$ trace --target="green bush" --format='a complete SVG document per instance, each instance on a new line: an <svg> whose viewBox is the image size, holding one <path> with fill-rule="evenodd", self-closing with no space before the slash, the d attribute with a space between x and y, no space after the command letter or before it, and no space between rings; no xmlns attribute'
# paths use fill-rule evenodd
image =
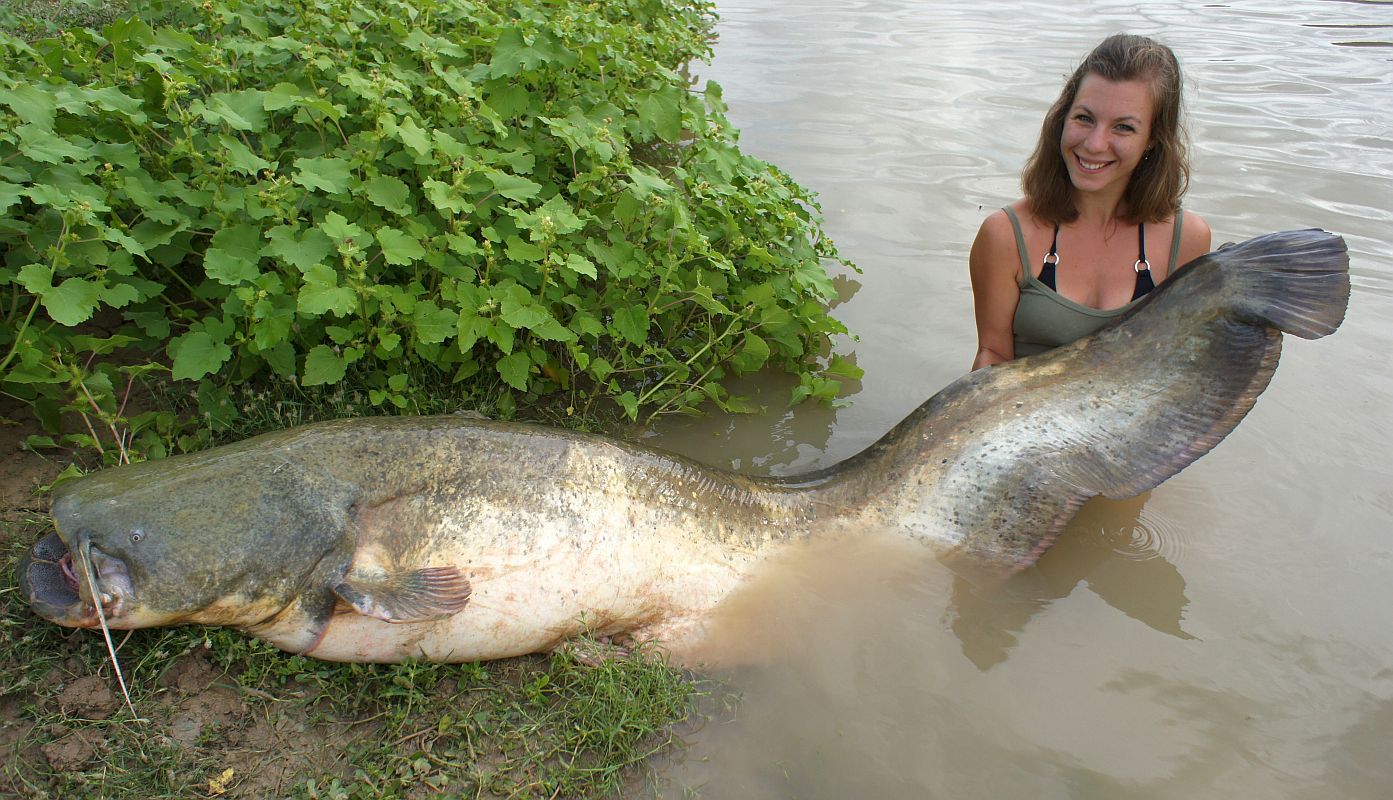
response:
<svg viewBox="0 0 1393 800"><path fill-rule="evenodd" d="M152 373L189 384L205 415L236 413L228 388L249 382L313 387L351 381L384 409L409 408L435 375L467 392L479 386L506 384L503 407L554 399L571 413L603 414L594 400L608 397L630 418L691 409L704 402L739 409L720 381L769 366L801 377L793 399L834 397L834 374L855 370L826 352L829 338L845 329L825 310L834 293L822 260L835 257L809 194L776 168L739 152L716 85L693 91L684 65L707 55L714 12L705 0L522 0L505 4L468 0L210 0L200 3L131 3L142 13L28 42L0 32L0 381L5 392L30 402L52 429L63 410L82 409L110 423L132 378Z"/></svg>

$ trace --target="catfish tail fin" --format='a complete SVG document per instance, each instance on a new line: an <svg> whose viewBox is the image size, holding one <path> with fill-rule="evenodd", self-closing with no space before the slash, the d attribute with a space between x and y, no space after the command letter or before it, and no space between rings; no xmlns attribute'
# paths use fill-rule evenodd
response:
<svg viewBox="0 0 1393 800"><path fill-rule="evenodd" d="M1221 261L1226 279L1242 287L1233 311L1241 320L1270 326L1306 339L1316 339L1333 333L1343 321L1350 294L1347 248L1342 237L1317 229L1307 229L1273 233L1223 248L1205 257Z"/></svg>

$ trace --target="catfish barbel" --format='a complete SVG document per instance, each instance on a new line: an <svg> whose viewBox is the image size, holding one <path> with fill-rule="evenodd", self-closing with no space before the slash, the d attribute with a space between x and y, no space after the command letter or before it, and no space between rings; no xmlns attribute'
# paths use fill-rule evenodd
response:
<svg viewBox="0 0 1393 800"><path fill-rule="evenodd" d="M679 651L700 640L705 619L762 562L788 543L849 531L882 530L1009 571L1028 565L1049 547L1086 498L1131 496L1151 489L1214 447L1248 412L1277 367L1283 332L1314 339L1333 332L1343 320L1350 289L1344 240L1319 230L1273 233L1208 254L1181 268L1125 316L1089 337L1052 351L970 373L936 394L866 450L832 467L789 478L750 477L614 438L524 424L444 417L347 419L283 430L207 451L103 470L57 488L51 509L57 532L42 538L20 563L20 589L38 615L64 626L95 627L98 610L112 629L199 623L237 627L291 652L340 661L470 661L546 651L583 632L656 642Z"/></svg>

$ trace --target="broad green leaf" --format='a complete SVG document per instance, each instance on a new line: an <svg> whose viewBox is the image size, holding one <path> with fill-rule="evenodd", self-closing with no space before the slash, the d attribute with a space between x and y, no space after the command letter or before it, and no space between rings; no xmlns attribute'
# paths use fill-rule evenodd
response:
<svg viewBox="0 0 1393 800"><path fill-rule="evenodd" d="M378 337L378 344L374 351L374 355L386 361L389 361L400 352L401 335L394 332L382 334Z"/></svg>
<svg viewBox="0 0 1393 800"><path fill-rule="evenodd" d="M666 193L672 190L672 185L655 173L643 168L633 167L627 172L632 181L631 190L638 198L645 198L654 193Z"/></svg>
<svg viewBox="0 0 1393 800"><path fill-rule="evenodd" d="M609 360L602 358L596 358L587 367L588 372L599 382L604 382L606 378L614 372L614 368Z"/></svg>
<svg viewBox="0 0 1393 800"><path fill-rule="evenodd" d="M521 293L524 300L518 302L517 298L509 297L501 305L501 318L514 328L530 328L552 318L545 308L535 305L527 291L522 289Z"/></svg>
<svg viewBox="0 0 1393 800"><path fill-rule="evenodd" d="M715 299L709 287L699 285L692 290L692 295L695 302L707 311L717 314L728 315L733 313L726 305Z"/></svg>
<svg viewBox="0 0 1393 800"><path fill-rule="evenodd" d="M0 181L0 214L4 214L10 207L19 202L23 195L23 188L21 185Z"/></svg>
<svg viewBox="0 0 1393 800"><path fill-rule="evenodd" d="M731 365L738 373L748 373L757 370L767 362L771 352L767 343L760 337L752 333L747 332L744 336L741 349L731 357Z"/></svg>
<svg viewBox="0 0 1393 800"><path fill-rule="evenodd" d="M614 399L624 408L627 417L632 420L637 420L638 403L637 399L632 391L626 391Z"/></svg>
<svg viewBox="0 0 1393 800"><path fill-rule="evenodd" d="M253 132L258 132L266 129L267 115L264 106L264 92L256 90L242 90L244 91L216 93L204 100L192 102L190 109L199 114L210 124L224 123L235 130Z"/></svg>
<svg viewBox="0 0 1393 800"><path fill-rule="evenodd" d="M307 101L315 99L313 95L307 93L299 87L289 82L279 82L263 94L262 103L265 110L274 112L301 105Z"/></svg>
<svg viewBox="0 0 1393 800"><path fill-rule="evenodd" d="M255 344L263 351L273 349L290 338L296 321L298 298L277 294L257 301L254 307L252 332Z"/></svg>
<svg viewBox="0 0 1393 800"><path fill-rule="evenodd" d="M529 372L532 364L530 356L525 352L520 350L504 357L497 362L497 371L506 383L516 389L523 391L527 390Z"/></svg>
<svg viewBox="0 0 1393 800"><path fill-rule="evenodd" d="M204 270L207 275L222 284L234 286L244 281L254 281L259 274L257 267L261 246L261 233L259 229L246 223L219 230L214 236L204 258Z"/></svg>
<svg viewBox="0 0 1393 800"><path fill-rule="evenodd" d="M254 177L261 171L273 168L273 163L258 156L245 144L237 138L227 135L220 135L218 141L226 152L226 163L233 170Z"/></svg>
<svg viewBox="0 0 1393 800"><path fill-rule="evenodd" d="M512 354L516 338L516 329L500 319L495 319L485 328L484 333L489 341L505 354Z"/></svg>
<svg viewBox="0 0 1393 800"><path fill-rule="evenodd" d="M470 148L465 144L457 140L444 131L436 128L431 134L437 151L446 158L452 160L462 158L470 152Z"/></svg>
<svg viewBox="0 0 1393 800"><path fill-rule="evenodd" d="M366 197L374 204L400 215L407 216L411 214L412 210L408 203L410 191L407 185L398 178L390 176L378 176L365 182L362 187Z"/></svg>
<svg viewBox="0 0 1393 800"><path fill-rule="evenodd" d="M457 313L440 308L429 300L424 300L416 306L413 316L417 338L422 342L431 344L443 342L456 332Z"/></svg>
<svg viewBox="0 0 1393 800"><path fill-rule="evenodd" d="M466 256L481 253L482 251L473 237L466 234L453 234L446 237L451 251L459 255Z"/></svg>
<svg viewBox="0 0 1393 800"><path fill-rule="evenodd" d="M585 311L580 311L573 315L570 321L570 328L582 335L598 339L606 333L603 323L594 315Z"/></svg>
<svg viewBox="0 0 1393 800"><path fill-rule="evenodd" d="M490 323L488 319L479 316L473 307L461 308L456 321L456 345L461 353L468 353L477 341L485 336Z"/></svg>
<svg viewBox="0 0 1393 800"><path fill-rule="evenodd" d="M90 318L101 300L103 285L75 277L70 277L57 286L48 289L41 293L43 306L54 321L69 327L75 326Z"/></svg>
<svg viewBox="0 0 1393 800"><path fill-rule="evenodd" d="M627 242L623 241L607 244L595 239L586 240L585 247L596 260L606 267L608 272L617 278L627 278L637 273L644 265L636 248Z"/></svg>
<svg viewBox="0 0 1393 800"><path fill-rule="evenodd" d="M516 214L520 225L532 231L532 241L539 241L546 237L558 237L581 230L585 224L574 212L568 203L558 194L549 199L534 212Z"/></svg>
<svg viewBox="0 0 1393 800"><path fill-rule="evenodd" d="M331 311L340 316L347 316L357 308L357 297L351 288L338 286L338 277L333 268L323 264L314 264L306 271L304 284L297 296L297 306L300 313L312 316L319 316Z"/></svg>
<svg viewBox="0 0 1393 800"><path fill-rule="evenodd" d="M531 327L532 332L539 338L552 341L571 342L578 341L578 336L572 331L553 317L549 316L544 320Z"/></svg>
<svg viewBox="0 0 1393 800"><path fill-rule="evenodd" d="M20 140L19 150L26 156L38 162L56 164L70 159L75 162L80 162L90 157L90 151L74 145L66 139L33 125L22 125L17 130Z"/></svg>
<svg viewBox="0 0 1393 800"><path fill-rule="evenodd" d="M650 322L647 307L639 304L618 308L614 313L614 327L627 341L635 345L640 345L646 342Z"/></svg>
<svg viewBox="0 0 1393 800"><path fill-rule="evenodd" d="M330 212L318 227L320 231L327 235L330 239L341 247L351 243L360 247L369 239L366 231L355 224L349 223L345 217L336 212Z"/></svg>
<svg viewBox="0 0 1393 800"><path fill-rule="evenodd" d="M680 139L682 130L681 98L671 92L655 92L643 96L636 106L641 118L652 125L661 139L667 142L674 143Z"/></svg>
<svg viewBox="0 0 1393 800"><path fill-rule="evenodd" d="M103 110L119 113L127 117L133 123L139 125L144 124L148 119L142 108L142 102L138 98L127 95L115 87L108 86L96 89L82 89L82 96Z"/></svg>
<svg viewBox="0 0 1393 800"><path fill-rule="evenodd" d="M53 93L31 84L22 83L10 89L0 88L0 103L9 106L23 123L34 125L42 129L51 131L55 120L56 105Z"/></svg>
<svg viewBox="0 0 1393 800"><path fill-rule="evenodd" d="M333 120L341 119L345 115L346 108L310 93L288 82L280 82L264 93L262 103L264 109L271 112L282 111L291 108L297 108L316 111ZM305 115L304 119L298 116L296 120L314 119L313 115Z"/></svg>
<svg viewBox="0 0 1393 800"><path fill-rule="evenodd" d="M454 213L465 213L473 210L474 206L455 186L431 179L427 179L423 184L424 193L428 201L438 210Z"/></svg>
<svg viewBox="0 0 1393 800"><path fill-rule="evenodd" d="M323 263L324 259L334 251L334 244L324 232L317 228L312 228L302 231L291 225L282 225L270 230L265 236L270 241L261 251L262 255L278 258L294 266L302 272L308 271L311 267Z"/></svg>
<svg viewBox="0 0 1393 800"><path fill-rule="evenodd" d="M497 193L512 200L521 201L529 199L537 195L541 189L541 185L521 176L514 175L491 169L487 174Z"/></svg>
<svg viewBox="0 0 1393 800"><path fill-rule="evenodd" d="M414 118L407 117L397 125L397 133L398 137L406 147L413 151L419 156L429 156L432 152L432 145L429 133L418 124Z"/></svg>
<svg viewBox="0 0 1393 800"><path fill-rule="evenodd" d="M207 331L193 331L177 338L171 343L168 351L173 360L172 377L176 380L196 380L217 371L231 356L231 349L223 342L214 340Z"/></svg>
<svg viewBox="0 0 1393 800"><path fill-rule="evenodd" d="M134 286L122 283L118 283L108 286L102 295L102 300L105 304L114 308L122 308L141 299L141 295Z"/></svg>
<svg viewBox="0 0 1393 800"><path fill-rule="evenodd" d="M513 76L524 69L532 69L547 63L555 63L562 67L574 65L578 57L545 31L536 34L531 45L526 42L517 28L510 27L500 34L496 42L488 73L491 78L501 78Z"/></svg>
<svg viewBox="0 0 1393 800"><path fill-rule="evenodd" d="M252 9L240 11L236 16L240 24L256 39L264 39L268 34L268 27L266 22L258 12L258 8L254 7Z"/></svg>
<svg viewBox="0 0 1393 800"><path fill-rule="evenodd" d="M337 354L326 345L317 345L309 351L306 357L304 374L301 381L303 385L308 386L336 383L342 380L346 374L347 362L344 357Z"/></svg>
<svg viewBox="0 0 1393 800"><path fill-rule="evenodd" d="M834 354L829 364L824 371L829 375L837 376L851 380L860 380L864 375L864 370L849 360L839 355Z"/></svg>
<svg viewBox="0 0 1393 800"><path fill-rule="evenodd" d="M576 253L567 253L565 263L565 268L574 273L588 277L592 279L596 279L598 275L596 267L593 262L583 256Z"/></svg>
<svg viewBox="0 0 1393 800"><path fill-rule="evenodd" d="M51 288L53 277L53 270L50 266L38 263L30 263L19 270L16 277L18 281L28 292L37 296L41 296Z"/></svg>
<svg viewBox="0 0 1393 800"><path fill-rule="evenodd" d="M352 326L347 327L336 325L325 325L325 333L334 344L346 345L356 340L359 336L361 332L361 324L356 324Z"/></svg>
<svg viewBox="0 0 1393 800"><path fill-rule="evenodd" d="M348 160L335 157L320 157L318 158L300 158L294 163L298 171L293 178L294 182L311 190L320 190L330 194L336 194L348 191L352 177L351 164Z"/></svg>
<svg viewBox="0 0 1393 800"><path fill-rule="evenodd" d="M519 262L540 262L543 258L545 253L542 248L534 244L527 242L516 236L510 236L507 240L507 254L509 259Z"/></svg>
<svg viewBox="0 0 1393 800"><path fill-rule="evenodd" d="M100 336L78 335L71 336L68 341L73 350L78 352L105 355L118 349L138 342L138 338L118 334L109 336Z"/></svg>
<svg viewBox="0 0 1393 800"><path fill-rule="evenodd" d="M126 233L116 228L106 228L102 234L102 238L106 241L119 245L129 253L146 258L146 251L139 241Z"/></svg>
<svg viewBox="0 0 1393 800"><path fill-rule="evenodd" d="M499 35L494 45L494 50L489 67L489 76L493 78L509 77L516 74L524 67L535 63L536 57L527 45L517 28L508 27Z"/></svg>
<svg viewBox="0 0 1393 800"><path fill-rule="evenodd" d="M383 255L387 263L398 265L408 265L422 258L426 252L418 240L408 234L393 228L381 228L376 232L376 237L382 248Z"/></svg>

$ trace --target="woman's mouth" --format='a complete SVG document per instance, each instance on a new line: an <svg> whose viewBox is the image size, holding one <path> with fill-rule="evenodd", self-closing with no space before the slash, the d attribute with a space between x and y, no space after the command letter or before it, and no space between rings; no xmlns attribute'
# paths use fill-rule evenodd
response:
<svg viewBox="0 0 1393 800"><path fill-rule="evenodd" d="M1112 161L1091 161L1075 154L1077 164L1084 170L1090 172L1100 171L1113 163Z"/></svg>

